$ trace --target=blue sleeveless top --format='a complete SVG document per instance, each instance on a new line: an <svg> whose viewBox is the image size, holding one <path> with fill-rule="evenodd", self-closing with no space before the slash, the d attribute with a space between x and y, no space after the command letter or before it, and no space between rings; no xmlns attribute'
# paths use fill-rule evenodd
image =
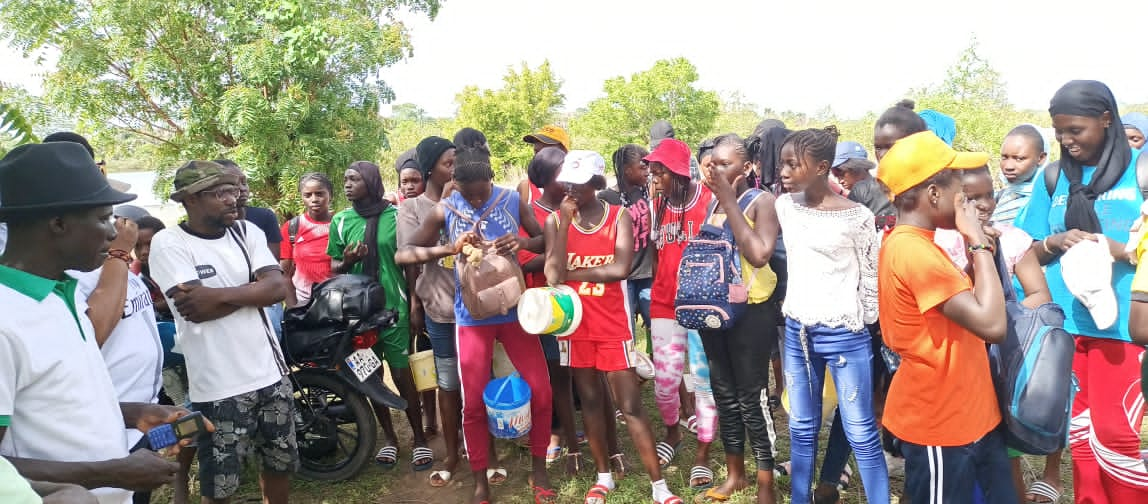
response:
<svg viewBox="0 0 1148 504"><path fill-rule="evenodd" d="M519 213L520 199L517 191L494 186L489 199L480 207L476 209L467 202L458 191L452 192L444 201L452 207L472 219L480 217L501 194L506 193L498 203L498 207L491 211L479 225L479 235L486 240L494 240L507 234L517 234L520 224ZM505 315L496 316L480 320L472 319L462 302L461 287L456 269L455 273L456 287L454 306L456 324L462 326L483 326L513 322L517 323L517 309L512 309ZM472 230L474 222L462 218L450 210L444 212L446 232L449 240L453 244L463 233ZM456 258L457 264L464 259Z"/></svg>

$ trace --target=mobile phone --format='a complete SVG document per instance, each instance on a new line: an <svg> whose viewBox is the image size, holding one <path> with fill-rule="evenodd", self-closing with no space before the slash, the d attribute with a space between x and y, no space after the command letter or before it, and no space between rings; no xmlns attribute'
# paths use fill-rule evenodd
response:
<svg viewBox="0 0 1148 504"><path fill-rule="evenodd" d="M206 431L205 421L203 415L197 411L180 418L173 423L161 425L151 429L147 434L151 449L158 450L177 444L180 440L195 437Z"/></svg>

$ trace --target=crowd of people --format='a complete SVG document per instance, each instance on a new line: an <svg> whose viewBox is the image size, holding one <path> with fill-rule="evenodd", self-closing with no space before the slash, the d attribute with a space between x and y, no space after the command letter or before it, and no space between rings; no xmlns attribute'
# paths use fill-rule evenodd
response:
<svg viewBox="0 0 1148 504"><path fill-rule="evenodd" d="M337 274L365 275L378 280L397 319L374 348L404 400L412 437L401 441L387 407L375 405L384 436L374 460L388 471L406 459L435 488L449 485L465 461L474 477L473 504L494 502L491 487L509 479L494 449L483 398L497 342L531 391L530 491L536 504L558 502L548 467L556 464L575 476L591 461L597 478L585 495L585 504L609 503L621 477L636 471L622 449L621 429L635 448L657 504L677 504L688 490L696 502L721 502L752 487L758 503L778 502L776 475L789 475L792 502L836 503L852 480L851 453L867 502L960 503L1058 502L1064 489L1060 451L1047 455L1040 477L1026 484L1017 451L1006 440L988 344L1003 342L1010 329L1005 294L1014 290L1024 306L1059 305L1075 344L1070 430L1073 494L1079 503L1148 503L1148 470L1140 452L1148 337L1148 267L1143 264L1148 163L1138 160L1148 126L1143 114L1120 115L1112 92L1097 81L1071 81L1058 90L1048 108L1060 159L1050 163L1052 141L1034 124L1019 125L1001 139L999 178L989 168L990 154L954 151L959 123L905 100L883 113L873 127L874 162L857 139L841 139L835 127L791 131L778 121L765 121L745 138L731 132L689 147L664 120L652 125L650 146L623 144L609 156L574 148L565 129L551 124L522 137L536 152L517 188L498 187L484 133L465 127L451 139L429 136L396 159L397 190L387 193L378 164L355 161L342 174L348 209L333 211L335 185L324 173L308 173L297 182L303 213L282 222L268 209L251 206L245 171L229 159L189 161L175 172L169 197L186 210L186 218L170 228L129 202L135 197L106 176L86 138L65 132L13 149L0 162L0 300L0 499L4 502L149 502L149 490L172 483L176 502L190 502L188 472L197 457L202 501L227 502L238 491L246 460L258 453L264 502L288 503L291 474L299 467L289 369L280 345L283 310L308 304L314 286ZM527 334L515 309L491 316L471 312L458 271L470 246L514 259L528 287L566 286L581 299L581 324L561 336ZM677 300L680 286L693 284L682 259L699 236L731 247L741 294L737 315L697 330L685 327ZM204 433L157 454L147 432L195 412L207 418ZM685 488L670 488L664 475L689 436L698 444ZM438 390L418 391L408 356L423 349L433 352ZM784 389L790 453L778 454L775 422ZM650 361L657 416L643 408L641 360ZM720 482L710 464L709 447L719 437L727 465ZM815 476L822 420L832 424L819 476ZM427 441L440 434L446 451L436 454ZM889 477L903 470L903 488Z"/></svg>

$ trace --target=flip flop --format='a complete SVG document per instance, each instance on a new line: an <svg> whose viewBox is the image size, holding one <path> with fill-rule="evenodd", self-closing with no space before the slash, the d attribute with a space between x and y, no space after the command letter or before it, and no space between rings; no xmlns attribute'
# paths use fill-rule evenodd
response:
<svg viewBox="0 0 1148 504"><path fill-rule="evenodd" d="M581 472L583 465L582 453L579 451L577 452L568 452L566 455L567 459L573 459L574 463L574 474Z"/></svg>
<svg viewBox="0 0 1148 504"><path fill-rule="evenodd" d="M548 467L562 458L563 448L559 446L548 448L546 456L546 463Z"/></svg>
<svg viewBox="0 0 1148 504"><path fill-rule="evenodd" d="M694 498L693 502L696 504L702 504L712 502L724 502L729 500L730 496L720 493L714 488L709 488L704 494L700 494Z"/></svg>
<svg viewBox="0 0 1148 504"><path fill-rule="evenodd" d="M385 469L393 468L398 462L398 448L392 445L388 445L381 448L377 453L375 457L375 462L382 466Z"/></svg>
<svg viewBox="0 0 1148 504"><path fill-rule="evenodd" d="M434 460L434 453L429 447L414 447L412 451L412 460L411 464L414 471L419 472L427 470L433 466Z"/></svg>
<svg viewBox="0 0 1148 504"><path fill-rule="evenodd" d="M451 481L452 474L450 471L442 470L431 471L428 479L429 479L430 486L437 488L446 487Z"/></svg>
<svg viewBox="0 0 1148 504"><path fill-rule="evenodd" d="M626 425L626 421L624 415L619 408L615 412L615 416L616 422L622 425Z"/></svg>
<svg viewBox="0 0 1148 504"><path fill-rule="evenodd" d="M1039 480L1032 483L1027 490L1025 496L1025 502L1030 503L1044 504L1057 503L1062 495L1055 487L1044 481ZM1049 500L1043 501L1038 499L1042 497ZM1028 498L1032 496L1036 498Z"/></svg>
<svg viewBox="0 0 1148 504"><path fill-rule="evenodd" d="M553 490L544 488L537 486L531 486L534 498L534 504L555 504L558 502L557 497L557 493Z"/></svg>
<svg viewBox="0 0 1148 504"><path fill-rule="evenodd" d="M616 474L616 479L623 479L628 472L628 465L625 460L625 456L622 452L609 456L612 465L614 466L613 469Z"/></svg>
<svg viewBox="0 0 1148 504"><path fill-rule="evenodd" d="M600 484L595 484L588 491L584 498L584 504L606 504L606 498L611 490L605 486Z"/></svg>
<svg viewBox="0 0 1148 504"><path fill-rule="evenodd" d="M837 486L838 491L841 492L847 491L849 487L853 473L852 466L846 465L841 476L840 475L839 480Z"/></svg>
<svg viewBox="0 0 1148 504"><path fill-rule="evenodd" d="M697 433L697 414L691 415L686 419L679 419L679 425L686 428L687 430L696 435Z"/></svg>
<svg viewBox="0 0 1148 504"><path fill-rule="evenodd" d="M659 460L659 465L663 470L671 464L681 446L681 440L673 446L663 441L659 441L655 447Z"/></svg>
<svg viewBox="0 0 1148 504"><path fill-rule="evenodd" d="M671 495L671 496L667 498L659 503L655 500L655 504L684 504L681 498L675 495Z"/></svg>
<svg viewBox="0 0 1148 504"><path fill-rule="evenodd" d="M508 478L508 473L506 469L501 467L491 469L487 468L486 473L489 485L498 486L506 482Z"/></svg>
<svg viewBox="0 0 1148 504"><path fill-rule="evenodd" d="M789 461L788 461L775 465L774 472L775 476L789 476L791 466Z"/></svg>
<svg viewBox="0 0 1148 504"><path fill-rule="evenodd" d="M690 472L690 489L696 491L706 489L710 489L713 485L714 475L711 469L705 466L694 466ZM699 479L707 479L707 483L698 484L694 484L694 481Z"/></svg>

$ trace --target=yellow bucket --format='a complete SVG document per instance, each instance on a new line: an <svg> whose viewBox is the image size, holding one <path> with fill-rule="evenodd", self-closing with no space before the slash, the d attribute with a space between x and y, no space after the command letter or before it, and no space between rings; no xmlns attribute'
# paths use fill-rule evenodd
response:
<svg viewBox="0 0 1148 504"><path fill-rule="evenodd" d="M822 402L822 416L823 422L832 420L832 414L837 405L838 400L832 375L827 369L825 375L823 382L824 382ZM789 390L788 385L783 392L781 398L782 406L786 412L790 412L789 397Z"/></svg>
<svg viewBox="0 0 1148 504"><path fill-rule="evenodd" d="M570 335L579 327L582 316L582 305L579 297L573 288L565 285L527 289L520 298L518 305L518 315L520 324L524 331L531 334L551 334L561 337Z"/></svg>
<svg viewBox="0 0 1148 504"><path fill-rule="evenodd" d="M437 375L433 353L433 350L426 350L411 354L408 359L414 382L416 389L420 392L437 389Z"/></svg>

